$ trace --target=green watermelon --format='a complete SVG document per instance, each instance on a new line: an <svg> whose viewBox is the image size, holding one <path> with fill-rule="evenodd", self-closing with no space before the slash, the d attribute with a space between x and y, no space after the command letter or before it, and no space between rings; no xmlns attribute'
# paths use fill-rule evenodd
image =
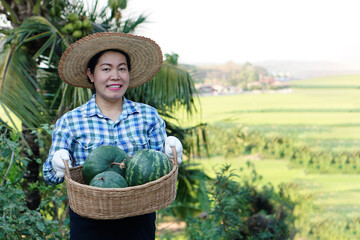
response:
<svg viewBox="0 0 360 240"><path fill-rule="evenodd" d="M98 174L91 180L90 185L91 186L99 187L104 188L121 188L128 187L128 184L124 177L117 173L113 171L106 171Z"/></svg>
<svg viewBox="0 0 360 240"><path fill-rule="evenodd" d="M86 184L89 184L93 177L102 172L107 171L113 171L120 174L124 177L125 175L125 162L129 161L129 157L125 151L115 146L109 145L105 145L97 148L90 152L90 153L86 159L82 169L83 178ZM125 160L124 164L120 164L124 162Z"/></svg>
<svg viewBox="0 0 360 240"><path fill-rule="evenodd" d="M143 149L134 154L134 155L126 164L126 172L125 177L129 185L130 186L134 186L143 184L158 179L167 174L172 170L172 165L170 161L164 153L151 149Z"/></svg>

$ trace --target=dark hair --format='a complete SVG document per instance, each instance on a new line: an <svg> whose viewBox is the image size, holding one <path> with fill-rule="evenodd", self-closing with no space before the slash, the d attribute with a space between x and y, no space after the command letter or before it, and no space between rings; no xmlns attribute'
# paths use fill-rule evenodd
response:
<svg viewBox="0 0 360 240"><path fill-rule="evenodd" d="M98 62L100 57L106 52L111 51L117 52L122 54L125 56L128 69L129 73L131 69L131 68L129 55L125 52L121 50L117 49L107 49L102 51L101 51L92 57L88 63L87 68L89 68L91 73L94 74L95 66L96 66ZM91 83L92 83L89 78L88 77L88 81Z"/></svg>

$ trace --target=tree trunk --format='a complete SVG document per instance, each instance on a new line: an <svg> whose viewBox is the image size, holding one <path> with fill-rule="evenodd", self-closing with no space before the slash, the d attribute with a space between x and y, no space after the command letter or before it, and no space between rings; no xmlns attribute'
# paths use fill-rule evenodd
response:
<svg viewBox="0 0 360 240"><path fill-rule="evenodd" d="M24 179L25 179L23 187L26 199L27 207L31 210L37 209L40 203L41 198L39 190L37 189L30 190L30 185L36 183L39 179L39 169L40 165L37 163L36 159L40 158L40 153L38 144L35 142L36 136L32 135L30 130L23 125L23 131L22 133L30 148L32 153L28 151L26 146L24 144L22 151L22 155L29 159L28 165L24 174Z"/></svg>

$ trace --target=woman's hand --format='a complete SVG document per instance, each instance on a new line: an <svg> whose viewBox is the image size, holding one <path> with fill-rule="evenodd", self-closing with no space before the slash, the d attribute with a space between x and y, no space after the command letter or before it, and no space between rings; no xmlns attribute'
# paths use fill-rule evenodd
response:
<svg viewBox="0 0 360 240"><path fill-rule="evenodd" d="M171 147L175 147L176 152L177 156L178 164L180 164L182 163L183 147L179 139L173 136L170 136L165 139L165 154L170 158L174 158L173 153Z"/></svg>
<svg viewBox="0 0 360 240"><path fill-rule="evenodd" d="M62 149L55 152L51 162L54 170L56 172L56 176L60 178L63 178L65 175L65 166L63 160L69 161L68 162L69 167L71 167L71 159L70 155L68 151L64 149Z"/></svg>

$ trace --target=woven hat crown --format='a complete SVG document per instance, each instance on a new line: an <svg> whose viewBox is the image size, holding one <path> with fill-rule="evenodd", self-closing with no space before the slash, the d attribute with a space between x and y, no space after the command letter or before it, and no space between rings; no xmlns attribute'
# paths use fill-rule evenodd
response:
<svg viewBox="0 0 360 240"><path fill-rule="evenodd" d="M87 88L93 88L93 84L89 82L86 73L88 63L92 57L103 50L112 49L118 49L123 51L129 55L131 67L129 88L133 88L143 84L151 79L159 70L161 68L163 59L160 47L151 39L130 34L110 32L102 32L86 36L72 44L65 50L61 57L58 68L58 72L61 79L65 82L73 86Z"/></svg>

